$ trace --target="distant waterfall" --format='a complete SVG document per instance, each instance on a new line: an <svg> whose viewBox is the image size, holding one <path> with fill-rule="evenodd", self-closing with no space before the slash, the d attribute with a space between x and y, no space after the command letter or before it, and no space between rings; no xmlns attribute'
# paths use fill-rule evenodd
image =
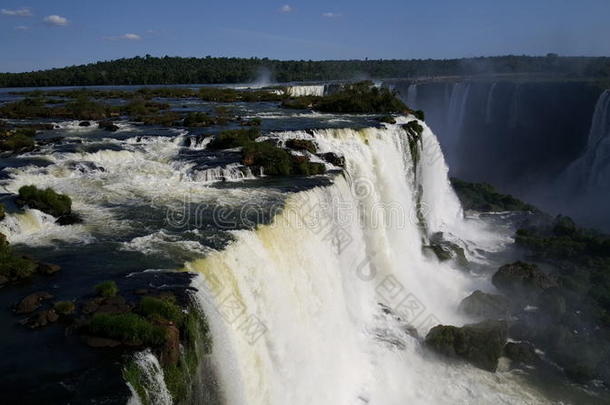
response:
<svg viewBox="0 0 610 405"><path fill-rule="evenodd" d="M446 126L444 131L442 143L446 146L445 150L450 166L454 167L457 161L457 151L460 138L462 134L466 113L466 108L471 88L471 83L461 82L453 84L449 100Z"/></svg>
<svg viewBox="0 0 610 405"><path fill-rule="evenodd" d="M289 86L287 89L287 94L292 97L315 96L325 96L325 91L326 85L297 85L295 86Z"/></svg>
<svg viewBox="0 0 610 405"><path fill-rule="evenodd" d="M600 195L600 199L610 188L610 90L606 90L600 96L595 108L589 133L587 145L584 154L571 164L566 170L562 179L562 186L567 186L568 191L577 193L582 192Z"/></svg>
<svg viewBox="0 0 610 405"><path fill-rule="evenodd" d="M510 107L509 124L510 128L515 128L519 121L521 105L522 87L520 83L515 85L512 99Z"/></svg>
<svg viewBox="0 0 610 405"><path fill-rule="evenodd" d="M485 116L485 120L486 124L490 124L492 121L492 109L494 96L494 92L497 86L497 82L495 82L491 84L488 94L486 104Z"/></svg>
<svg viewBox="0 0 610 405"><path fill-rule="evenodd" d="M417 84L412 84L408 86L407 95L407 105L408 107L413 109L417 109L417 93L418 89Z"/></svg>
<svg viewBox="0 0 610 405"><path fill-rule="evenodd" d="M422 248L430 232L443 231L449 234L466 233L469 240L484 240L499 246L498 238L464 221L461 208L447 178L447 169L436 138L424 124L421 144L412 145L401 126L408 120L402 118L398 124L360 130L340 129L278 133L277 137L313 137L322 152L341 153L346 159L345 173L336 176L331 185L293 194L271 224L259 226L256 230L234 232L235 241L225 249L189 263L187 269L201 273L195 285L209 321L214 341L214 358L227 404L304 405L329 405L471 403L475 391L479 403L530 404L545 403L510 374L492 374L464 364L445 363L423 350L418 339L407 333L409 325L417 329L421 337L436 323L462 324L463 320L456 310L458 302L473 290L469 278L452 266L425 255ZM400 318L383 311L380 304L394 311Z"/></svg>

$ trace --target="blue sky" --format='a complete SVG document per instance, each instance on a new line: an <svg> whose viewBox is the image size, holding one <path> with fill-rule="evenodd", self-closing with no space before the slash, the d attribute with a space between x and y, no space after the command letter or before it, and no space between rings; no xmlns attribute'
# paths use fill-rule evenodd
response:
<svg viewBox="0 0 610 405"><path fill-rule="evenodd" d="M338 0L334 1L312 0L305 1L233 0L218 1L194 0L159 1L155 0L0 0L0 71L25 71L148 54L156 56L255 56L286 59L415 58L445 58L510 54L528 54L539 55L554 52L564 55L610 56L610 0L515 0L507 1L485 0Z"/></svg>

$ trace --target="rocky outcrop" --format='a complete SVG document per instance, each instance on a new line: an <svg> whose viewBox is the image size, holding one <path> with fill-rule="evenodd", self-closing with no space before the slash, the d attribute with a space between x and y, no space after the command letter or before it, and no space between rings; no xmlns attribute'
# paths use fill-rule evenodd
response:
<svg viewBox="0 0 610 405"><path fill-rule="evenodd" d="M517 365L534 365L541 360L540 359L536 352L534 347L532 344L525 342L510 342L505 345L504 350L504 356L508 358Z"/></svg>
<svg viewBox="0 0 610 405"><path fill-rule="evenodd" d="M465 255L464 249L455 243L444 239L444 235L443 232L436 232L430 236L430 244L423 248L430 251L442 262L451 260L455 260L460 266L468 266L468 261Z"/></svg>
<svg viewBox="0 0 610 405"><path fill-rule="evenodd" d="M119 130L119 127L111 121L99 121L98 123L98 127L101 129L112 132Z"/></svg>
<svg viewBox="0 0 610 405"><path fill-rule="evenodd" d="M345 158L338 155L332 152L326 152L328 153L324 153L318 154L318 157L322 158L322 159L331 164L338 167L344 167L345 165Z"/></svg>
<svg viewBox="0 0 610 405"><path fill-rule="evenodd" d="M518 261L514 263L504 265L496 272L492 278L492 282L498 289L507 293L513 293L529 295L535 295L546 289L557 286L556 281L547 275L534 264L530 264Z"/></svg>
<svg viewBox="0 0 610 405"><path fill-rule="evenodd" d="M461 327L439 325L431 329L425 339L426 345L433 350L441 354L451 357L460 358L469 362L475 366L484 370L495 372L497 368L498 360L503 354L503 350L507 337L507 324L503 321L486 321L475 324L472 324Z"/></svg>
<svg viewBox="0 0 610 405"><path fill-rule="evenodd" d="M317 147L315 143L311 140L299 139L288 139L286 142L286 147L294 150L301 151L307 151L313 154L317 153Z"/></svg>
<svg viewBox="0 0 610 405"><path fill-rule="evenodd" d="M48 300L53 298L53 295L44 291L36 292L29 295L22 299L20 303L16 306L16 314L26 314L31 313L38 309L41 305L43 301Z"/></svg>
<svg viewBox="0 0 610 405"><path fill-rule="evenodd" d="M459 310L464 313L473 317L483 319L506 319L508 315L510 306L508 299L504 296L485 293L479 290L477 290L460 302Z"/></svg>

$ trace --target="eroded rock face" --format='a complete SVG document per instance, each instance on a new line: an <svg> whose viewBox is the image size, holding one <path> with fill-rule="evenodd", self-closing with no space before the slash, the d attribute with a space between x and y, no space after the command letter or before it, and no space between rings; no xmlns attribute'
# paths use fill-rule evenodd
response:
<svg viewBox="0 0 610 405"><path fill-rule="evenodd" d="M507 325L505 321L485 321L476 324L472 324L461 327L439 325L431 329L425 340L426 345L433 350L446 356L460 358L465 360L477 367L488 371L495 372L497 368L498 360L503 354L503 350L507 337Z"/></svg>
<svg viewBox="0 0 610 405"><path fill-rule="evenodd" d="M525 342L510 342L505 345L504 350L504 355L512 361L517 364L532 365L536 364L540 359L538 355L536 354L534 346L532 344Z"/></svg>
<svg viewBox="0 0 610 405"><path fill-rule="evenodd" d="M507 318L510 306L508 299L503 296L485 293L479 290L477 290L460 302L459 311L476 318L487 319L505 319Z"/></svg>
<svg viewBox="0 0 610 405"><path fill-rule="evenodd" d="M514 293L530 295L531 294L537 294L548 288L557 287L556 281L547 275L534 264L530 264L519 261L511 264L504 265L496 272L492 278L492 283L500 290L509 293Z"/></svg>
<svg viewBox="0 0 610 405"><path fill-rule="evenodd" d="M44 300L52 299L54 297L50 293L42 291L33 293L25 297L18 305L16 309L16 314L24 314L31 313L38 309L41 305Z"/></svg>

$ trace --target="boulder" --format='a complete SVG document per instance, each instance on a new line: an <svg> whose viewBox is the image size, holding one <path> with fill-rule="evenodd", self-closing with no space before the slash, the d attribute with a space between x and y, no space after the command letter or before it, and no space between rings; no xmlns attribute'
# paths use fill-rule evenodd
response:
<svg viewBox="0 0 610 405"><path fill-rule="evenodd" d="M56 313L54 309L47 309L49 310L44 310L37 312L25 320L20 323L32 329L40 328L52 323L56 322L59 318L58 314Z"/></svg>
<svg viewBox="0 0 610 405"><path fill-rule="evenodd" d="M111 121L99 121L98 123L98 127L101 129L112 132L119 130L119 127Z"/></svg>
<svg viewBox="0 0 610 405"><path fill-rule="evenodd" d="M438 232L431 235L430 240L430 245L424 247L430 250L435 254L439 261L443 262L445 261L454 260L462 266L468 266L468 261L465 255L464 249L455 243L444 239L444 236L442 232Z"/></svg>
<svg viewBox="0 0 610 405"><path fill-rule="evenodd" d="M464 359L477 367L494 373L497 368L498 360L502 355L507 336L507 324L503 321L488 321L467 325L460 327L441 325L436 326L430 330L425 339L426 345L433 350L446 356Z"/></svg>
<svg viewBox="0 0 610 405"><path fill-rule="evenodd" d="M16 313L21 314L31 313L38 309L41 305L43 301L54 298L52 297L54 296L47 292L42 291L33 293L25 297L18 305L16 309Z"/></svg>
<svg viewBox="0 0 610 405"><path fill-rule="evenodd" d="M88 121L81 121L79 124L80 127L87 127L91 126L91 123Z"/></svg>
<svg viewBox="0 0 610 405"><path fill-rule="evenodd" d="M328 152L326 153L318 154L318 156L327 162L335 166L340 167L344 167L345 165L345 158L338 155L332 152Z"/></svg>
<svg viewBox="0 0 610 405"><path fill-rule="evenodd" d="M39 273L49 275L53 274L61 270L61 268L59 265L46 263L42 262L38 262L37 272Z"/></svg>
<svg viewBox="0 0 610 405"><path fill-rule="evenodd" d="M510 342L505 345L504 350L504 355L510 359L513 362L517 364L530 365L535 365L540 359L536 352L534 347L532 344L525 342Z"/></svg>
<svg viewBox="0 0 610 405"><path fill-rule="evenodd" d="M514 263L501 266L497 272L492 276L492 283L500 290L509 293L517 293L529 295L539 293L545 289L553 287L557 287L556 281L547 275L534 264L530 264L518 261Z"/></svg>
<svg viewBox="0 0 610 405"><path fill-rule="evenodd" d="M307 151L313 154L317 153L317 147L315 143L311 140L299 139L288 139L286 142L286 147L296 150L301 151Z"/></svg>
<svg viewBox="0 0 610 405"><path fill-rule="evenodd" d="M486 319L506 319L509 311L509 301L503 296L485 293L479 290L477 290L460 302L459 310L466 314L477 318Z"/></svg>

